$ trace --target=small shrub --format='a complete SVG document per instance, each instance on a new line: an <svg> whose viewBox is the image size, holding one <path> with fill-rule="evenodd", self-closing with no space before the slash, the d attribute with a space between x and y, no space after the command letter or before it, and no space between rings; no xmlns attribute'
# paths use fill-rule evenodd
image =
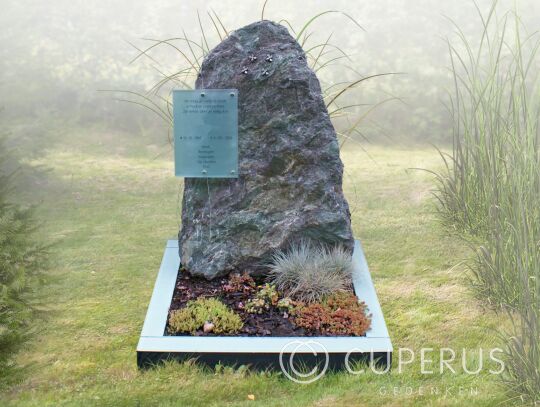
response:
<svg viewBox="0 0 540 407"><path fill-rule="evenodd" d="M240 317L219 300L212 298L200 298L196 300L188 302L185 308L171 312L169 319L169 333L194 333L203 327L206 321L214 324L213 332L218 334L225 333L234 333L239 331L244 326Z"/></svg>
<svg viewBox="0 0 540 407"><path fill-rule="evenodd" d="M359 303L355 295L349 292L336 292L321 303L315 303L303 305L299 305L294 311L294 316L293 320L295 324L308 330L318 330L324 334L335 335L342 335L363 336L369 328L371 324L371 320L366 314L366 305L363 303Z"/></svg>
<svg viewBox="0 0 540 407"><path fill-rule="evenodd" d="M46 279L44 271L47 266L48 251L36 237L36 223L32 209L22 207L12 201L12 174L6 170L8 158L2 145L2 138L0 134L0 378L9 373L8 368L13 365L13 355L22 348L30 335L36 330L34 322L39 313L39 288Z"/></svg>
<svg viewBox="0 0 540 407"><path fill-rule="evenodd" d="M351 254L341 247L328 248L321 246L315 246L306 242L293 246L288 252L279 251L273 257L270 273L270 279L284 295L296 300L309 303L318 301L335 292L348 289L351 285L352 278L352 263Z"/></svg>

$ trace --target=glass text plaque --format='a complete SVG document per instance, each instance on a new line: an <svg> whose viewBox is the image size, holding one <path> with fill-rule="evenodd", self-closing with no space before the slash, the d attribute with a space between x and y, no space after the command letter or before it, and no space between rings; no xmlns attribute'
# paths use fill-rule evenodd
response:
<svg viewBox="0 0 540 407"><path fill-rule="evenodd" d="M197 90L173 90L173 119L175 162L175 176L198 178L238 178L238 90L224 89L199 89Z"/></svg>

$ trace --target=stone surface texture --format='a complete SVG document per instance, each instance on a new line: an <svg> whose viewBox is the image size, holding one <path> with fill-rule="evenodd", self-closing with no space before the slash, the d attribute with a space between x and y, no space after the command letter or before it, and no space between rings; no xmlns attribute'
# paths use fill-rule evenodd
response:
<svg viewBox="0 0 540 407"><path fill-rule="evenodd" d="M192 274L205 276L208 280L235 271L259 275L264 274L271 256L277 248L284 250L301 240L310 240L329 245L341 245L352 252L354 242L352 234L349 208L342 191L343 166L339 154L339 147L335 132L323 100L319 82L315 74L308 66L304 52L285 27L269 21L260 21L235 31L206 56L196 83L196 88L219 89L239 89L239 179L185 179L182 209L182 226L179 235L179 243L182 266Z"/></svg>

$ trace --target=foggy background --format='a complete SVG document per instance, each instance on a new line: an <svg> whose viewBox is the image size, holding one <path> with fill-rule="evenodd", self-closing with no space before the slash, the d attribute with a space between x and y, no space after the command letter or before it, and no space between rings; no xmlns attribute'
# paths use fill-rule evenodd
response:
<svg viewBox="0 0 540 407"><path fill-rule="evenodd" d="M154 115L137 106L116 101L117 94L98 90L126 90L145 93L160 77L149 58L141 58L130 64L138 52L130 43L142 48L152 45L141 38L163 39L182 36L183 30L197 42L201 39L197 16L198 9L212 43L217 44L215 32L205 12L214 10L229 31L260 19L263 1L237 1L119 0L107 1L55 0L50 1L21 0L2 2L0 39L0 127L11 134L16 143L36 152L50 143L68 143L71 137L87 137L90 144L94 134L89 129L118 135L157 146L156 151L167 147L167 126ZM366 31L360 30L353 22L337 14L323 16L310 28L317 29L311 41L320 44L333 32L332 42L350 54L353 60L346 63L363 75L392 72L403 74L371 80L361 85L354 95L353 103L373 104L391 97L401 99L385 103L366 118L362 127L368 143L387 142L398 144L433 142L442 145L450 139L450 121L442 102L446 99L446 90L451 86L446 38L455 39L452 25L445 16L451 18L469 35L482 31L473 1L465 0L443 2L434 0L388 0L365 2L338 0L297 1L269 0L264 17L276 21L286 19L295 27L300 27L315 14L327 10L340 10L354 17ZM535 31L540 21L540 2L536 0L516 0L517 7L529 31ZM166 47L152 54L164 71L173 72L180 62L179 54ZM352 72L342 66L325 68L319 75L322 82L338 81ZM479 6L486 14L492 0L480 0ZM513 7L513 1L501 1L499 7L503 11Z"/></svg>

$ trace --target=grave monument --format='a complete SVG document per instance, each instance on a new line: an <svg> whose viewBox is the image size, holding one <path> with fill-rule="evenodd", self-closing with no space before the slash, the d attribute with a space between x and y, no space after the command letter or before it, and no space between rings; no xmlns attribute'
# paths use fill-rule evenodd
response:
<svg viewBox="0 0 540 407"><path fill-rule="evenodd" d="M182 223L179 235L179 248L182 265L190 273L211 279L234 271L263 274L272 254L279 249L284 250L304 239L328 245L340 245L352 252L354 242L352 234L349 208L342 189L343 164L340 159L338 141L322 96L320 84L313 70L309 68L304 51L284 26L268 21L259 21L233 32L207 55L202 64L196 83L196 90L188 93L179 92L174 95L179 117L175 117L175 143L182 143L182 157L176 157L177 175L185 176L182 207Z"/></svg>

